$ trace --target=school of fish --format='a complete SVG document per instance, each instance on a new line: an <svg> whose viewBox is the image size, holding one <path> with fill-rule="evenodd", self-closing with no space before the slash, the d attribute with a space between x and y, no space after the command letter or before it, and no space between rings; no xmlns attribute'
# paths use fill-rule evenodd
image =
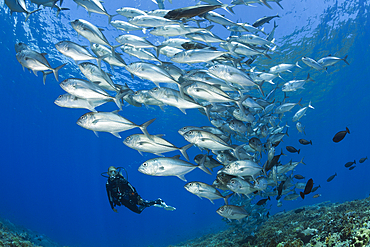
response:
<svg viewBox="0 0 370 247"><path fill-rule="evenodd" d="M305 164L303 159L282 164L279 160L284 153L278 146L284 138L289 137L288 130L294 123L298 132L305 134L305 128L301 121L306 114L314 109L311 103L302 103L302 99L291 103L288 98L299 90L304 90L304 85L315 81L310 77L309 70L324 71L340 62L348 63L347 56L342 58L331 56L320 58L302 57L301 61L288 61L263 70L262 59L273 59L277 47L274 36L277 26L279 15L263 17L251 24L238 22L232 18L235 6L259 4L263 7L271 8L274 2L282 9L281 0L233 0L230 5L217 0L202 0L203 4L176 9L164 9L164 1L157 0L158 9L147 11L130 7L118 8L115 14L109 14L99 0L73 0L76 4L85 8L89 14L102 14L108 16L108 24L118 29L115 40L107 40L102 30L93 24L93 17L89 20L77 19L69 22L77 35L82 35L90 44L90 49L68 40L61 40L54 45L60 54L72 59L86 78L69 78L59 83L66 93L55 100L55 104L61 107L86 109L90 111L78 118L78 125L95 133L108 132L121 139L121 132L138 127L142 133L124 137L123 144L141 153L148 152L160 156L143 162L138 168L139 172L153 176L175 176L186 182L183 188L199 197L211 200L223 199L226 204L215 211L229 220L240 220L253 214L240 202L240 194L250 202L255 198L257 207L264 205L275 195L279 206L282 206L281 197L285 200L295 200L317 190L319 186L313 188L313 180L309 179L307 183L296 182L306 178L293 172L299 164ZM178 132L189 144L182 147L177 147L156 133L149 133L147 128L155 119L148 119L143 123L134 123L120 114L123 104L129 104L133 107L146 106L157 106L162 110L168 106L176 107L185 114L187 109L197 109L210 121L210 126L179 126ZM35 73L42 71L44 85L48 74L53 73L58 82L58 73L66 64L52 67L46 58L46 54L33 50L26 43L16 43L16 58L21 65ZM135 91L129 88L124 82L111 80L111 75L102 68L102 61L112 67L123 67L134 78L151 81L154 87ZM25 22L33 14L42 9L28 10L24 0L4 0L12 12L22 12L26 14ZM185 175L198 167L208 176L215 176L214 184L209 184L199 181L187 182ZM70 8L61 8L62 0L30 0L34 4L57 9L57 13ZM289 80L291 70L307 70L307 78ZM112 101L116 107L110 112L100 112L95 108ZM219 37L212 32L215 25L223 26L229 37ZM201 151L192 162L186 151L194 146ZM333 138L333 142L340 142L349 131L348 127ZM125 61L118 50L141 60L135 62ZM162 154L178 150L186 160L180 159L180 155L166 157ZM287 152L300 154L301 150L287 145ZM274 18L272 31L266 33L264 28ZM218 13L219 8L228 11L230 19ZM313 145L311 140L299 139L301 145ZM152 39L161 40L160 45L154 45ZM345 165L350 168L354 162ZM136 31L139 35L129 34ZM230 204L228 200L233 201L235 205ZM295 190L302 190L299 195Z"/></svg>

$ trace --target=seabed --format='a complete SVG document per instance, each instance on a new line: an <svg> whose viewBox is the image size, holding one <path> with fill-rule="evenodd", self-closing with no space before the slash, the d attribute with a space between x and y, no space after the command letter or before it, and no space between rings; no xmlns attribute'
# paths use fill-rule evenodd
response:
<svg viewBox="0 0 370 247"><path fill-rule="evenodd" d="M270 217L253 232L250 231L248 226L242 222L233 221L228 229L217 233L205 235L199 238L187 241L178 245L170 245L169 247L248 247L312 247L359 247L370 246L369 242L370 238L370 197L364 199L341 203L332 203L328 201L313 205L300 208L285 212L278 213ZM61 245L53 242L45 236L24 228L16 226L7 220L0 219L0 247L33 247L37 246L50 247L60 247Z"/></svg>

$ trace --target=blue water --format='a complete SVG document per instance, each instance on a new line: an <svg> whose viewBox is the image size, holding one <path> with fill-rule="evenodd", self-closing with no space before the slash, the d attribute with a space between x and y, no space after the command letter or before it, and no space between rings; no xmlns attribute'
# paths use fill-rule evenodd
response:
<svg viewBox="0 0 370 247"><path fill-rule="evenodd" d="M155 156L151 154L140 154L122 144L124 138L140 130L132 130L121 133L121 140L108 133L100 133L98 139L92 132L77 125L76 121L86 110L61 108L52 103L63 92L51 74L47 77L46 85L42 85L42 75L38 72L38 77L22 68L15 58L14 44L19 41L28 44L32 49L48 53L47 57L53 67L68 62L59 74L59 81L72 77L83 78L74 62L63 56L55 49L54 44L62 40L69 40L88 46L88 40L78 36L68 22L78 18L87 20L102 28L108 40L115 44L114 38L123 33L106 24L108 17L92 13L90 17L83 8L76 9L76 4L70 0L64 0L63 7L71 8L56 17L55 11L48 8L31 15L26 23L24 14L10 12L3 0L0 0L1 45L0 49L1 117L0 216L43 234L62 245L75 246L165 246L223 229L228 226L215 211L224 203L217 199L213 205L206 199L201 200L183 188L184 182L175 177L152 177L140 173L136 170L142 162ZM283 165L292 159L297 161L304 157L305 166L300 164L294 173L313 178L315 185L322 185L318 192L323 195L318 198L307 197L296 201L283 201L283 207L276 207L275 197L267 204L272 214L281 211L325 201L340 202L359 199L369 196L368 175L370 171L370 161L360 164L351 172L343 166L347 162L369 156L370 86L369 3L365 1L308 1L282 0L283 10L271 2L273 10L255 3L255 7L235 6L235 16L222 10L216 10L232 20L252 23L258 18L279 13L275 35L278 46L272 60L258 59L258 69L265 69L280 63L294 63L298 60L303 69L295 68L292 74L284 73L287 80L305 78L308 72L315 81L307 83L304 90L289 94L289 100L295 102L301 98L304 105L311 101L316 110L309 110L301 122L305 125L306 136L297 132L291 120L296 108L284 118L290 126L289 135L277 149L277 153L288 144L302 149L300 154L291 154L281 159ZM211 125L206 118L196 110L188 110L186 115L174 107L165 107L165 113L158 108L149 109L126 106L120 114L139 125L152 118L158 118L147 130L152 134L166 134L165 138L177 146L188 144L177 132L179 128L189 125L198 126ZM129 180L143 198L150 200L161 198L178 209L171 212L152 207L138 215L123 207L118 208L118 215L110 209L105 189L106 179L99 175L112 165L125 167L129 175ZM328 68L328 72L319 72L303 64L300 60L304 55L316 59L330 54L339 57L348 56L349 66L342 62ZM133 90L154 88L151 82L131 78L124 68L102 67L113 75L114 81L128 84ZM103 4L111 15L119 7L130 6L147 10L157 9L156 5L148 0L138 1L107 1ZM198 169L186 175L188 181L201 181L211 184L216 175L208 176ZM351 132L341 143L332 142L334 133L349 127ZM173 0L173 4L165 3L166 8L170 9L192 5L197 2ZM214 27L213 32L223 38L228 38L229 32L222 27ZM98 108L101 112L117 109L112 102ZM312 140L313 146L302 146L297 142L301 138ZM191 159L200 151L194 147L187 151ZM164 39L149 35L150 40L158 44ZM130 63L138 60L124 55L125 62ZM267 33L272 29L273 23L264 25ZM329 183L325 180L335 173L339 174ZM283 96L280 91L276 100L281 100ZM113 19L126 20L119 15ZM179 154L174 152L165 155L170 156ZM132 34L143 36L140 31ZM33 5L29 4L29 9L35 9Z"/></svg>

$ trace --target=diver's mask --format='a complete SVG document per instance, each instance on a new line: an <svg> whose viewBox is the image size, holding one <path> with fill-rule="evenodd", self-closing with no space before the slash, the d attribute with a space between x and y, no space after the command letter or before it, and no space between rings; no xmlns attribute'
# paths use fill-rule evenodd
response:
<svg viewBox="0 0 370 247"><path fill-rule="evenodd" d="M114 167L112 166L110 167L109 167L108 171L108 175L110 179L114 179L118 174L118 170Z"/></svg>

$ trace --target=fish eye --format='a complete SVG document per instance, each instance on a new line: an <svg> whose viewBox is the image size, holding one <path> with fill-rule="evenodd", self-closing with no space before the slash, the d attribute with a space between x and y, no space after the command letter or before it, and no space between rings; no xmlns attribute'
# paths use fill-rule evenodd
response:
<svg viewBox="0 0 370 247"><path fill-rule="evenodd" d="M193 132L191 131L189 131L190 136Z"/></svg>
<svg viewBox="0 0 370 247"><path fill-rule="evenodd" d="M142 166L146 167L147 165L147 163L143 163Z"/></svg>

